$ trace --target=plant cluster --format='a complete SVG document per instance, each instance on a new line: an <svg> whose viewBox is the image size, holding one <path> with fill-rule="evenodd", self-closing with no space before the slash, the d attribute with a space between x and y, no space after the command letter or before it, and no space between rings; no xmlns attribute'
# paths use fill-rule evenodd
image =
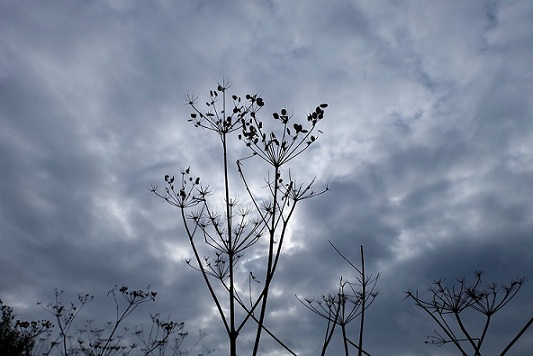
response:
<svg viewBox="0 0 533 356"><path fill-rule="evenodd" d="M307 123L296 122L285 108L272 115L274 122L266 122L260 119L259 113L266 103L258 94L248 94L243 98L227 94L230 85L224 81L210 92L210 99L205 103L206 109L201 109L198 103L198 97L188 97L187 102L192 109L189 121L195 126L215 133L220 138L222 155L221 175L223 182L224 208L222 212L215 210L210 187L201 183L201 179L191 174L190 168L182 169L178 178L169 174L164 176L166 185L161 193L155 185L150 190L171 205L180 209L181 218L194 257L185 261L192 267L200 272L219 314L229 339L230 355L237 355L237 337L250 320L255 321L256 335L252 355L257 355L263 331L272 336L284 349L289 349L265 327L265 321L270 287L276 271L286 237L288 225L298 202L321 194L328 190L327 186L317 191L313 187L314 179L306 184L297 183L287 164L301 155L320 135L317 125L323 118L327 104L321 104L307 116ZM239 202L230 190L229 158L228 141L233 132L249 151L246 157L237 157L237 168L242 186L249 199L249 208ZM256 246L255 254L263 257L263 271L247 271L248 284L247 297L240 292L247 289L237 284L237 265L248 250ZM264 191L254 190L245 171L245 163L252 159L255 171L262 161L266 177ZM203 246L211 249L211 253L205 257L200 252ZM279 128L269 129L277 123ZM252 280L257 290L252 290ZM220 289L215 285L215 281L219 282Z"/></svg>
<svg viewBox="0 0 533 356"><path fill-rule="evenodd" d="M356 278L356 282L352 282L346 279L341 276L338 285L338 289L336 293L331 293L325 294L318 298L311 297L301 298L297 296L297 298L303 305L314 313L327 321L326 330L321 353L321 356L325 355L328 347L329 346L337 326L341 327L343 346L345 355L350 355L349 345L356 348L359 356L370 354L363 349L363 340L365 316L366 309L373 303L379 292L376 288L379 273L374 277L365 273L365 264L363 246L360 246L361 268L359 268L346 257L330 242L335 250L351 267L355 272ZM356 344L348 335L347 328L348 324L359 317L360 322L358 340Z"/></svg>
<svg viewBox="0 0 533 356"><path fill-rule="evenodd" d="M326 104L320 104L303 121L298 121L284 108L272 114L272 119L268 121L260 119L260 112L265 106L265 100L258 94L248 94L243 97L228 94L229 83L224 81L210 92L204 109L196 96L187 96L187 103L192 109L189 120L194 126L216 134L221 144L221 165L220 174L222 183L223 211L217 210L213 190L199 177L192 174L190 167L181 169L178 176L164 175L165 187L161 190L154 184L151 189L153 193L178 210L193 257L186 259L186 263L199 272L215 305L228 337L230 356L237 355L238 338L245 326L255 328L256 335L251 355L257 355L263 331L289 353L295 355L293 351L266 327L265 322L270 290L287 235L287 228L299 202L322 194L328 190L328 186L318 190L314 189L315 178L306 184L299 183L288 165L303 154L320 137L319 123L324 119ZM430 315L445 334L432 337L429 342L440 345L452 343L465 355L462 343L466 339L478 356L492 316L514 297L525 279L514 280L509 286L491 285L481 288L481 274L477 274L479 280L471 287L462 279L458 288L447 289L440 280L431 290L434 298L429 302L423 301L417 293L407 292L407 296ZM355 271L355 282L341 276L336 293L323 294L320 298L297 298L304 306L327 321L326 330L321 355L325 354L336 330L340 329L345 355L349 354L349 345L356 347L358 355L370 355L363 347L365 312L379 294L376 288L378 276L366 275L363 249L361 245L361 268L356 267L334 246L337 252ZM460 313L466 309L473 309L488 317L480 337L474 337L460 320ZM236 162L236 167L242 188L249 200L247 205L238 201L230 186L230 163L233 158ZM240 157L231 157L228 143L233 133L249 152ZM238 267L247 254L262 258L261 269L251 271ZM256 184L245 169L248 161L256 173L264 167L264 184ZM359 317L359 334L356 340L348 335L346 326ZM464 339L451 326L448 316L452 316L458 323ZM504 351L508 350L530 325L530 320ZM247 280L247 286L237 282Z"/></svg>
<svg viewBox="0 0 533 356"><path fill-rule="evenodd" d="M239 336L245 331L256 333L252 348L244 353L259 356L260 345L265 333L290 355L297 354L266 326L269 297L287 237L289 224L300 202L323 194L328 188L315 189L315 177L303 185L296 179L289 165L303 154L323 134L317 127L324 117L327 104L319 104L303 121L296 121L285 107L274 113L269 121L261 120L260 113L266 103L259 94L248 94L243 97L228 94L229 83L224 81L211 91L204 108L198 102L198 97L188 96L187 103L192 111L189 120L194 126L215 134L221 142L221 153L222 211L218 207L220 202L210 186L192 172L190 167L181 169L177 175L165 174L163 190L154 185L149 190L177 209L193 256L184 261L199 273L215 306L228 339L229 356L237 356ZM133 331L124 327L124 320L140 306L156 298L157 293L150 290L131 290L126 286L109 290L115 306L115 319L101 328L90 319L82 328L74 327L74 321L86 304L94 299L90 294L79 294L77 303L64 304L61 300L62 291L55 290L55 301L41 306L52 315L56 327L46 320L30 322L15 320L12 309L0 303L2 314L0 325L0 355L74 355L107 356L136 354L145 355L190 355L207 334L201 332L191 348L184 350L183 343L188 334L182 324L156 314L150 316L150 327L137 326ZM526 279L518 278L507 284L483 284L481 272L476 272L474 283L469 283L463 278L451 287L438 279L429 290L429 299L423 299L417 292L407 291L406 296L431 317L440 329L425 342L439 346L452 345L463 355L480 355L495 315L515 297ZM330 242L335 251L352 268L355 279L340 276L336 291L317 297L295 297L309 310L327 322L320 355L326 355L334 336L340 332L344 354L349 355L354 348L359 356L370 354L363 344L366 312L379 294L376 286L380 274L373 275L366 272L363 246L360 247L360 268ZM248 202L240 202L233 191L235 184L230 173L232 159L236 162L237 180ZM532 317L502 350L500 356L507 353L533 322ZM235 158L230 151L229 141L234 135L247 154ZM259 185L247 171L251 165L255 173L262 169L264 181ZM244 263L248 254L254 255L256 270L247 270ZM467 311L482 317L481 323L470 324L471 318L464 317ZM347 328L359 320L356 336L351 336ZM197 355L211 354L211 349ZM477 331L475 325L483 325Z"/></svg>
<svg viewBox="0 0 533 356"><path fill-rule="evenodd" d="M445 284L445 280L437 280L433 282L433 286L429 289L430 299L425 300L420 297L418 292L406 291L406 298L411 299L414 303L428 314L438 326L441 332L435 330L435 335L429 336L427 343L441 346L452 343L462 355L481 355L481 351L494 315L512 300L526 281L525 277L514 279L508 284L489 283L485 284L482 280L483 271L476 271L474 283L468 283L465 278L461 278L451 287ZM500 355L505 355L533 322L533 316L528 322L502 350ZM474 327L468 324L465 318L467 312L475 312L481 321L476 320ZM475 325L482 325L478 330Z"/></svg>
<svg viewBox="0 0 533 356"><path fill-rule="evenodd" d="M154 301L157 293L148 289L144 290L130 290L127 286L115 287L108 292L108 296L112 297L116 311L114 321L107 322L104 326L96 325L95 320L87 320L82 328L74 324L81 311L94 297L88 294L78 294L78 301L66 304L60 299L64 291L54 290L55 301L47 304L37 303L45 310L52 315L55 325L50 321L46 320L29 322L16 320L10 307L2 305L2 321L0 325L0 354L4 356L37 355L87 356L164 355L184 356L192 354L206 334L201 332L197 340L189 349L185 349L183 343L188 334L184 329L184 323L173 322L169 317L162 319L159 314L150 315L151 323L150 328L146 328L142 325L136 325L134 331L124 325L125 321L138 307L147 302ZM207 355L212 352L208 349L197 355Z"/></svg>

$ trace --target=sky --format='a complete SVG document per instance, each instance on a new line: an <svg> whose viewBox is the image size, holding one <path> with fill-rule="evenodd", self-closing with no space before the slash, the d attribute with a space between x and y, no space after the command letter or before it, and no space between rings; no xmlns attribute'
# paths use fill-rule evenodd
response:
<svg viewBox="0 0 533 356"><path fill-rule="evenodd" d="M307 152L291 164L291 171L303 181L316 177L317 188L328 183L328 193L300 203L290 226L289 235L274 282L266 324L301 356L318 355L326 323L299 304L294 296L316 296L335 291L340 275L352 280L356 277L327 241L357 264L360 244L364 246L367 272L380 275L377 287L381 293L366 314L365 349L373 355L455 355L453 347L423 344L436 327L428 317L405 298L405 290L417 290L425 296L433 280L442 278L451 284L462 276L472 281L475 270L484 270L486 282L508 282L518 276L533 276L533 1L370 1L338 0L196 1L56 0L28 1L0 0L0 298L22 318L40 318L48 316L35 303L52 301L54 287L65 291L65 302L81 291L96 296L79 317L108 322L114 307L106 292L116 285L158 291L157 300L137 310L128 321L145 323L151 311L185 322L192 344L199 328L210 334L201 342L221 356L228 352L223 326L199 274L182 261L192 255L177 210L150 193L151 184L164 185L163 177L188 166L215 190L221 186L220 140L212 133L195 128L188 120L187 95L199 96L202 103L221 80L230 80L232 94L259 93L266 103L261 112L266 122L283 107L302 121L320 103L329 103L319 128L323 133ZM532 316L533 282L526 283L512 302L496 315L487 351L501 349ZM529 330L515 346L513 355L526 355L533 347L533 330ZM240 336L239 354L249 354L253 334L244 331ZM266 335L261 355L285 355ZM233 162L246 152L237 138L231 143ZM249 168L253 177L261 179L267 174L263 166ZM243 257L243 276L258 254ZM336 337L330 355L340 354L340 337ZM246 201L242 186L235 179L236 195ZM235 165L230 176L238 178Z"/></svg>

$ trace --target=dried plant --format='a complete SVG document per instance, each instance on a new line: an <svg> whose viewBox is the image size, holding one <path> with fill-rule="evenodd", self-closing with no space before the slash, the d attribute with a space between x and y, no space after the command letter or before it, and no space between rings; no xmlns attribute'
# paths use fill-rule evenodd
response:
<svg viewBox="0 0 533 356"><path fill-rule="evenodd" d="M299 156L316 141L320 133L316 126L323 118L327 104L320 104L307 118L306 123L296 123L285 108L273 114L273 123L268 123L259 119L259 112L265 105L263 98L256 94L242 97L227 94L230 85L225 80L210 92L210 100L206 102L206 111L201 110L196 97L188 97L187 102L193 110L189 120L194 126L216 133L221 142L224 208L222 213L214 208L211 187L200 184L200 178L192 175L190 168L182 169L178 177L165 175L166 186L161 193L155 185L150 190L169 204L180 209L183 223L194 257L185 261L200 272L219 313L229 339L230 355L237 355L237 337L249 320L256 321L256 337L252 355L257 355L263 330L273 336L264 325L270 288L282 250L289 222L299 201L325 193L327 186L317 191L313 189L314 180L307 184L299 184L286 165ZM259 247L253 252L264 257L263 271L247 271L260 288L253 296L252 288L248 288L248 299L238 292L247 289L237 286L237 265L250 248L255 247L259 240L266 242L266 254ZM251 153L238 159L236 169L242 181L242 191L246 193L250 200L247 208L236 199L230 189L229 160L228 141L233 132ZM262 162L265 168L265 191L254 190L245 171L246 162L254 161L253 166L256 172ZM203 244L212 250L212 254L205 257L200 253ZM213 285L214 281L221 282L225 296ZM280 125L280 129L268 130L274 124ZM237 312L239 307L245 312L239 316ZM279 339L275 338L283 347L287 348ZM227 306L222 305L224 299L228 302Z"/></svg>
<svg viewBox="0 0 533 356"><path fill-rule="evenodd" d="M347 258L330 242L337 253L354 269L356 276L356 282L351 282L341 276L338 285L337 293L330 293L323 295L319 298L311 297L302 298L295 296L302 304L314 313L327 320L327 325L321 355L325 355L335 331L337 324L341 329L342 338L345 355L349 355L349 344L357 349L359 355L369 355L363 348L363 344L365 313L366 309L373 303L379 292L376 288L379 273L374 277L365 273L365 264L363 246L360 246L361 268L359 268ZM358 343L353 342L348 336L347 329L347 325L358 317L360 317Z"/></svg>
<svg viewBox="0 0 533 356"><path fill-rule="evenodd" d="M151 316L151 327L147 333L142 325L136 326L134 332L124 325L125 321L137 308L146 303L155 300L157 293L149 288L145 290L130 290L127 286L120 287L115 287L108 292L108 296L112 297L115 308L115 319L101 326L96 324L94 320L87 320L82 328L75 326L75 321L82 309L95 298L88 294L78 294L78 302L65 304L61 299L63 291L54 290L55 301L47 304L37 303L53 316L57 329L53 330L54 326L50 321L32 322L23 322L17 321L16 326L21 336L30 335L34 341L38 335L46 334L34 343L29 346L27 355L82 355L86 356L145 355L176 355L181 356L190 355L206 335L202 333L194 345L185 351L182 344L188 333L184 331L184 324L173 321L169 318L161 319L158 314ZM207 350L200 355L208 355L211 350ZM136 344L135 339L140 340L141 345Z"/></svg>
<svg viewBox="0 0 533 356"><path fill-rule="evenodd" d="M37 303L53 316L57 324L57 328L59 329L58 333L55 339L51 341L49 350L43 354L49 355L54 348L59 348L62 355L67 355L70 349L69 342L70 330L76 317L86 304L93 300L94 297L88 294L78 294L79 305L70 302L70 305L66 305L59 299L63 292L62 290L55 289L54 292L55 299L53 303L43 305L41 301Z"/></svg>
<svg viewBox="0 0 533 356"><path fill-rule="evenodd" d="M456 284L450 287L446 285L444 280L437 280L433 282L433 286L429 290L431 296L429 300L422 299L417 292L407 291L407 298L413 300L416 306L421 308L435 321L442 333L435 329L435 335L429 336L426 343L441 346L449 344L453 344L462 355L481 355L481 349L485 340L494 315L512 300L526 281L526 278L518 278L513 280L508 284L499 284L495 283L483 284L482 279L483 272L477 270L474 282L470 284L463 278L459 279ZM465 311L473 311L478 313L479 317L483 320L482 327L475 332L465 319ZM532 317L500 354L505 355L508 351L533 322Z"/></svg>
<svg viewBox="0 0 533 356"><path fill-rule="evenodd" d="M161 319L160 314L150 315L152 323L149 328L145 329L142 325L136 327L134 333L140 341L142 345L136 349L144 355L157 355L188 356L198 347L200 342L208 335L200 330L196 341L189 349L184 349L183 343L185 339L189 334L184 329L184 322L178 323L173 321L169 318ZM206 349L203 353L197 355L209 355L213 350Z"/></svg>

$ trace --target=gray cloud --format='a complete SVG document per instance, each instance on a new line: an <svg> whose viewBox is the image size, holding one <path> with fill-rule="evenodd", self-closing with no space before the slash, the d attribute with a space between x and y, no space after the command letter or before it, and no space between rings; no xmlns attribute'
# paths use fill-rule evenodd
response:
<svg viewBox="0 0 533 356"><path fill-rule="evenodd" d="M367 346L371 354L444 355L448 350L422 344L435 327L407 301L402 301L406 289L426 290L436 278L471 277L474 269L486 270L486 280L501 281L532 273L533 156L531 43L533 6L527 1L436 2L429 4L338 1L326 4L318 2L173 1L99 1L25 3L4 0L0 5L0 238L0 297L22 317L43 317L35 302L52 300L52 288L64 289L67 298L86 291L98 297L87 308L86 316L106 321L111 301L105 293L116 284L142 288L150 284L160 297L131 320L146 323L148 312L162 311L186 322L192 335L198 327L211 334L204 341L221 355L227 353L223 328L198 274L180 261L191 254L177 212L149 193L150 184L163 185L162 177L187 166L214 188L220 185L218 139L188 124L187 94L205 101L216 80L230 79L234 93L259 92L265 99L264 118L283 107L302 119L320 103L329 103L319 140L291 169L304 180L317 176L317 184L329 183L330 192L301 204L294 219L285 256L281 259L268 324L302 355L316 355L325 325L297 302L293 295L318 295L333 290L340 275L349 276L349 267L335 253L328 240L357 262L359 245L364 245L368 271L381 272L379 287L382 293L368 313ZM529 282L503 313L491 342L501 346L526 320L532 288ZM529 332L516 347L516 355L526 355L532 339ZM243 272L254 269L257 262L252 256L243 262ZM260 178L260 166L246 165L248 173ZM243 331L243 353L254 337ZM237 141L233 161L244 153ZM266 337L264 347L280 352Z"/></svg>

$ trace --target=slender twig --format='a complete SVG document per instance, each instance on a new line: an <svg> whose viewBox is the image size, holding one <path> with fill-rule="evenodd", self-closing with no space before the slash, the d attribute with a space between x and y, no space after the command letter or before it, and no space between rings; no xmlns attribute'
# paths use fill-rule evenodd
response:
<svg viewBox="0 0 533 356"><path fill-rule="evenodd" d="M527 330L531 325L533 322L533 316L517 334L513 339L505 348L501 353L500 355L502 356L506 354L516 342Z"/></svg>

